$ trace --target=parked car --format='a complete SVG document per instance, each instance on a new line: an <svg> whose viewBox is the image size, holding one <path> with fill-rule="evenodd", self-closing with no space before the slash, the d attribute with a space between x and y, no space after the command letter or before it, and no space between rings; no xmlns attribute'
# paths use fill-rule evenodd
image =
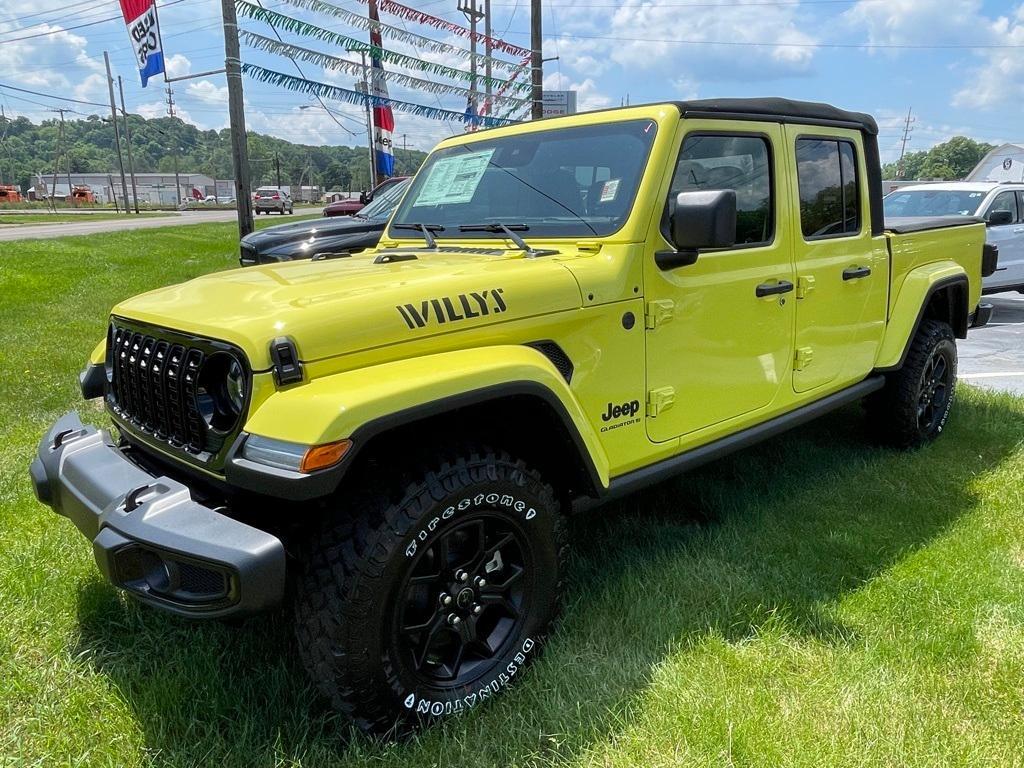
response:
<svg viewBox="0 0 1024 768"><path fill-rule="evenodd" d="M370 192L362 191L358 198L343 199L327 204L323 210L323 216L327 217L340 216L349 216L361 211L367 204L371 202L382 192L392 186L409 178L405 176L396 176L385 180L379 184Z"/></svg>
<svg viewBox="0 0 1024 768"><path fill-rule="evenodd" d="M983 290L985 294L1013 291L1024 292L1024 183L951 182L942 184L916 185L902 187L885 196L884 207L886 219L947 216L978 217L987 223L987 241L998 247L998 263L995 273L983 280Z"/></svg>
<svg viewBox="0 0 1024 768"><path fill-rule="evenodd" d="M565 583L570 514L596 507L854 403L862 403L872 436L904 450L940 439L955 403L958 347L981 296L986 228L976 220L946 217L890 227L883 221L877 123L869 115L785 99L723 99L651 104L529 122L446 138L427 158L389 222L381 247L350 257L213 273L123 300L113 308L80 379L83 396L102 403L118 437L64 414L44 434L29 472L37 498L76 524L106 579L145 604L185 617L207 620L257 614L292 603L296 655L327 700L361 729L386 734L459 716L520 682L552 631ZM699 610L667 595L666 611ZM63 565L39 562L40 575ZM925 473L933 453L915 460Z"/></svg>
<svg viewBox="0 0 1024 768"><path fill-rule="evenodd" d="M289 191L276 187L260 187L254 195L254 210L255 214L275 212L282 214L292 214L294 210L294 205Z"/></svg>
<svg viewBox="0 0 1024 768"><path fill-rule="evenodd" d="M275 226L253 232L241 240L241 266L248 266L335 254L351 254L376 246L384 227L408 186L408 179L403 179L400 183L391 185L375 197L374 201L352 216L302 221Z"/></svg>

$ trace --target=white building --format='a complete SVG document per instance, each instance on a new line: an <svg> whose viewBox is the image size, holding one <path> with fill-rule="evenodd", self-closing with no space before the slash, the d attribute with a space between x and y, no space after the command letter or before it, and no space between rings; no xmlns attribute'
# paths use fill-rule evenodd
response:
<svg viewBox="0 0 1024 768"><path fill-rule="evenodd" d="M177 177L178 189L175 189L176 182L175 173L136 173L134 177L139 204L175 206L185 198L194 198L193 190L199 191L200 196L214 195L225 198L234 196L234 182L230 179L216 179L203 174L179 173ZM124 205L120 172L105 173L71 173L71 184L89 186L100 203L110 203L116 194L118 205ZM58 200L66 194L68 178L67 173L57 173L55 188L53 173L38 174L33 189L36 199L42 199L54 191ZM126 181L129 200L132 199L132 177L126 173Z"/></svg>
<svg viewBox="0 0 1024 768"><path fill-rule="evenodd" d="M989 153L967 177L965 181L980 182L1024 182L1024 143L1008 143L996 148Z"/></svg>

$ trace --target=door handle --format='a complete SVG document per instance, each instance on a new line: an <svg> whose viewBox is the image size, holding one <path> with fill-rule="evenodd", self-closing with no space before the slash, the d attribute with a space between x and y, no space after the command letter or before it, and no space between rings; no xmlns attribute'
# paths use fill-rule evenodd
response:
<svg viewBox="0 0 1024 768"><path fill-rule="evenodd" d="M844 281L847 281L866 278L871 275L871 268L867 267L852 267L844 270L842 277Z"/></svg>
<svg viewBox="0 0 1024 768"><path fill-rule="evenodd" d="M1013 233L1018 234L1024 233L1024 228L1017 228L1013 230Z"/></svg>
<svg viewBox="0 0 1024 768"><path fill-rule="evenodd" d="M783 280L773 283L764 283L757 286L755 293L758 298L763 298L769 296L784 294L793 291L795 286L792 282Z"/></svg>

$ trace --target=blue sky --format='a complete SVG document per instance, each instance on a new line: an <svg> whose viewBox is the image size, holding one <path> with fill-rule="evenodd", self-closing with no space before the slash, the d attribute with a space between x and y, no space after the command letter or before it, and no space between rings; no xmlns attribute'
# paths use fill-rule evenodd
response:
<svg viewBox="0 0 1024 768"><path fill-rule="evenodd" d="M1024 140L1024 2L1001 0L638 0L546 0L544 56L560 58L545 65L546 86L579 90L581 109L667 99L773 95L824 101L874 114L882 126L883 159L897 156L905 113L912 106L916 120L910 150L925 149L958 133L994 143ZM116 0L37 0L33 4L4 2L0 11L0 82L46 94L41 97L0 88L0 102L7 114L49 118L48 108L69 106L85 115L103 109L66 102L66 97L106 103L103 51L109 49L115 73L124 76L128 109L151 117L167 113L160 81L141 89L124 24L101 20L120 13ZM331 103L344 130L311 97L245 80L248 127L294 141L318 144L355 144L366 140L361 108ZM219 0L160 0L165 52L172 74L197 73L224 65ZM175 84L178 114L205 129L227 125L224 77L215 75ZM509 43L529 46L529 0L492 0L492 25ZM463 126L396 113L398 142L425 149ZM264 6L364 40L368 35L330 18L295 8L284 0L263 0ZM463 111L464 97L428 94L391 84L393 98ZM385 37L385 46L406 54L467 70L466 57L451 52L431 53ZM469 46L465 39L383 14L381 21L461 47ZM457 23L466 23L453 0L406 4ZM284 72L295 72L289 60L243 48L244 61ZM355 77L302 63L308 78L352 88ZM344 57L327 44L282 33L286 41ZM352 12L365 13L366 6L356 0L327 0ZM273 37L273 32L256 22L243 21L243 27ZM431 77L415 70L395 68L413 76Z"/></svg>

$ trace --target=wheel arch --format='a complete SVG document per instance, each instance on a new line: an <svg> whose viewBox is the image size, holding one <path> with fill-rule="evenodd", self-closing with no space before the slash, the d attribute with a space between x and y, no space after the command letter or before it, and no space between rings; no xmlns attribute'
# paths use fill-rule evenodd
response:
<svg viewBox="0 0 1024 768"><path fill-rule="evenodd" d="M897 370L902 367L920 326L925 319L935 319L949 324L957 338L967 338L970 313L969 305L970 285L966 272L958 265L953 265L954 269L945 269L937 274L934 270L912 272L904 282L890 316L876 370L885 372Z"/></svg>
<svg viewBox="0 0 1024 768"><path fill-rule="evenodd" d="M397 452L431 455L444 443L480 444L507 451L539 471L565 500L581 495L595 497L601 494L606 484L585 442L571 416L557 396L542 384L532 381L514 381L497 384L416 406L381 417L360 427L353 435L353 454L347 461L346 477L359 478L367 462L380 462Z"/></svg>
<svg viewBox="0 0 1024 768"><path fill-rule="evenodd" d="M505 345L454 351L395 361L325 376L271 394L246 421L245 432L312 446L347 438L353 445L340 465L325 472L322 486L328 493L359 475L367 462L385 456L417 455L455 441L507 450L543 472L546 480L568 495L600 495L608 485L608 463L602 444L567 382L551 360L536 348L524 345Z"/></svg>

